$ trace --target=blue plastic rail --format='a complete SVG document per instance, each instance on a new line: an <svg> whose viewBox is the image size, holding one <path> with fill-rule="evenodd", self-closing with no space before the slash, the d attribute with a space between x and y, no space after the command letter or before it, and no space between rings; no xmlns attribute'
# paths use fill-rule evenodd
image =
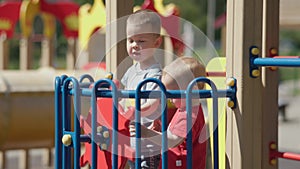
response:
<svg viewBox="0 0 300 169"><path fill-rule="evenodd" d="M300 67L300 58L254 58L253 60L253 64L257 66L270 66L287 67Z"/></svg>
<svg viewBox="0 0 300 169"><path fill-rule="evenodd" d="M256 78L257 77L260 75L259 67L267 66L268 67L300 67L300 58L298 57L283 58L269 57L263 58L259 57L260 52L257 46L251 46L249 49L249 65L250 77Z"/></svg>
<svg viewBox="0 0 300 169"><path fill-rule="evenodd" d="M187 117L187 134L188 132L187 141L187 167L188 169L192 169L193 168L192 159L192 130L190 130L192 127L192 94L193 88L197 83L198 82L202 82L208 84L211 88L211 97L213 100L213 132L214 140L213 144L214 148L214 155L213 159L214 163L214 169L218 169L219 167L219 160L218 133L218 100L217 89L214 83L210 80L206 78L201 77L196 79L195 79L188 85L186 93Z"/></svg>
<svg viewBox="0 0 300 169"><path fill-rule="evenodd" d="M136 159L135 164L136 162L135 168L138 169L140 168L141 159L140 158L141 154L140 149L140 140L141 136L140 121L141 115L140 117L141 106L141 102L140 104L143 95L142 88L147 83L152 82L157 84L161 90L161 96L160 94L161 104L161 108L162 116L161 115L162 128L162 169L167 169L168 167L168 159L167 152L168 148L167 133L167 106L166 95L167 91L165 87L160 80L152 78L150 78L143 81L138 85L135 93L136 99L135 98L137 108L135 114L135 118L136 124L135 122L136 132L136 152L135 157ZM147 98L149 97L144 97Z"/></svg>

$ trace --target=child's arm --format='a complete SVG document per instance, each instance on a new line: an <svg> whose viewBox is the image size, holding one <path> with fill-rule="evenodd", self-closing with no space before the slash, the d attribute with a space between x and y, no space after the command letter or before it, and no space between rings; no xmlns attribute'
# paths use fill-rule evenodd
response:
<svg viewBox="0 0 300 169"><path fill-rule="evenodd" d="M160 100L158 99L148 99L147 102L142 105L141 106L141 116L143 117L148 116L152 114L153 114L153 112L157 111L159 106L160 106ZM135 111L136 108L132 106L130 106L127 111L123 113L123 116L128 119L134 119L134 115Z"/></svg>
<svg viewBox="0 0 300 169"><path fill-rule="evenodd" d="M148 99L147 102L142 105L141 106L141 116L148 116L150 115L157 110L160 105L160 100L158 99Z"/></svg>
<svg viewBox="0 0 300 169"><path fill-rule="evenodd" d="M149 129L146 127L142 125L141 126L141 136L144 138L146 138L154 143L158 145L161 145L162 143L162 133L154 130ZM185 138L180 137L171 133L168 129L167 131L168 147L168 148L172 148L177 146L183 142ZM134 124L133 124L129 126L129 130L131 134L132 137L136 136L135 135L135 128Z"/></svg>

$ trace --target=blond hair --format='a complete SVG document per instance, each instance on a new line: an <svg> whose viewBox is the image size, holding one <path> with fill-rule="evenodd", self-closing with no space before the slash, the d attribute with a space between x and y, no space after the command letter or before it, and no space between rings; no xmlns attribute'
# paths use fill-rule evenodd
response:
<svg viewBox="0 0 300 169"><path fill-rule="evenodd" d="M163 72L163 76L169 76L167 83L170 85L178 85L178 86L181 90L185 90L190 82L194 79L198 77L205 77L206 73L204 65L200 63L197 59L190 57L179 57L171 63L164 68ZM204 84L202 83L198 83L197 85L199 89L203 89L204 88Z"/></svg>
<svg viewBox="0 0 300 169"><path fill-rule="evenodd" d="M161 27L161 21L160 16L156 13L152 11L148 10L139 10L129 16L127 20L127 35L131 36L132 35L146 33L150 33L160 35ZM140 31L139 33L133 32L135 33L130 32L130 28L137 29L144 26L148 26L147 29L143 29L143 28L138 31Z"/></svg>

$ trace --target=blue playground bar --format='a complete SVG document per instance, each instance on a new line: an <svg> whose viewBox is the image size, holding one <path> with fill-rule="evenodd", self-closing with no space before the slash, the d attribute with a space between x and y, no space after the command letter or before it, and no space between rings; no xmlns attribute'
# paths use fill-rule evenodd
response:
<svg viewBox="0 0 300 169"><path fill-rule="evenodd" d="M253 64L256 66L270 66L287 67L300 67L300 58L260 58L258 57L253 59Z"/></svg>

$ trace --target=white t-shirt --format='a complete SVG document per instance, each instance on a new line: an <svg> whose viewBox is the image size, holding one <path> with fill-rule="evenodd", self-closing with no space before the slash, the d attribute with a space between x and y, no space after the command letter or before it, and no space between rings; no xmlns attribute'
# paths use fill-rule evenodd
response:
<svg viewBox="0 0 300 169"><path fill-rule="evenodd" d="M125 86L125 90L136 90L137 87L139 83L145 79L150 78L156 78L160 80L161 79L162 71L159 63L155 64L144 70L141 70L140 67L139 63L136 63L130 67L126 72L122 78L121 83ZM161 115L155 112L150 115L150 116L141 118L141 124L148 126L147 123L151 123ZM156 90L158 89L158 85L154 83L149 82L142 87L142 90ZM144 104L146 101L146 99L142 99L140 104Z"/></svg>
<svg viewBox="0 0 300 169"><path fill-rule="evenodd" d="M130 67L126 72L122 78L121 83L125 86L125 90L136 90L137 87L139 83L148 78L154 78L161 79L162 74L162 70L160 64L155 64L144 70L140 69L140 63L136 63ZM143 139L141 139L141 152L150 152L148 151L156 152L160 152L160 147L147 140ZM161 113L159 108L159 110L154 112L150 115L146 117L141 117L141 124L147 127L151 127L151 124L152 126L154 120L160 118ZM155 83L151 83L149 82L142 87L142 90L156 90L160 87ZM131 138L131 147L135 148L135 138ZM144 104L147 100L148 99L142 99L140 104ZM126 99L123 99L123 104L126 104ZM134 100L130 100L133 101L134 103Z"/></svg>

